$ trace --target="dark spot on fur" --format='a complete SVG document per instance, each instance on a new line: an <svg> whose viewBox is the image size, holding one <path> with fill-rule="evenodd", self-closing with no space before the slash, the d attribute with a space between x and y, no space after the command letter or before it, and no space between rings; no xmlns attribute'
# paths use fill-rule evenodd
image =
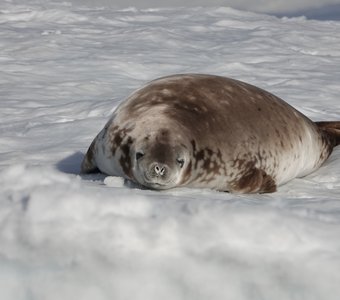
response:
<svg viewBox="0 0 340 300"><path fill-rule="evenodd" d="M191 141L192 146L193 156L195 163L193 168L197 169L200 162L202 163L201 168L202 166L202 172L198 173L197 180L199 177L201 182L209 182L213 180L220 175L226 175L226 165L222 158L222 154L219 148L215 151L209 148L198 149L194 140Z"/></svg>
<svg viewBox="0 0 340 300"><path fill-rule="evenodd" d="M111 150L113 155L115 155L117 148L119 148L123 142L127 137L128 133L132 131L132 128L128 129L129 128L121 128L121 130L118 126L114 126L111 130L110 132L110 136L112 141Z"/></svg>
<svg viewBox="0 0 340 300"><path fill-rule="evenodd" d="M196 144L194 140L191 141L191 142L193 150L193 156L195 160L195 163L194 168L196 169L198 167L198 163L203 160L204 160L204 150L199 150L199 152L196 148Z"/></svg>
<svg viewBox="0 0 340 300"><path fill-rule="evenodd" d="M122 151L122 154L119 161L122 168L124 172L129 178L133 178L132 169L132 163L130 155L130 151L131 145L133 142L132 138L129 136L126 141L127 142L122 143L120 147Z"/></svg>
<svg viewBox="0 0 340 300"><path fill-rule="evenodd" d="M235 181L231 183L232 191L244 193L268 193L275 192L277 189L274 179L270 176L264 171L253 166L252 167L252 163L248 163L248 169L240 179Z"/></svg>

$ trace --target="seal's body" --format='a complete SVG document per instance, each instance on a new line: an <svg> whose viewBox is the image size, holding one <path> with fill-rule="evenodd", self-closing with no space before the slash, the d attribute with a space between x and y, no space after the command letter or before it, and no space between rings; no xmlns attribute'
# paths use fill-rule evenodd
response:
<svg viewBox="0 0 340 300"><path fill-rule="evenodd" d="M340 143L340 122L330 122L314 123L281 99L261 89L243 82L218 76L195 74L169 76L155 80L135 92L118 107L109 121L93 141L82 163L82 172L87 173L98 169L106 174L121 176L153 189L165 189L181 186L213 189L241 193L274 192L278 186L296 177L302 177L316 170L330 155L334 147Z"/></svg>

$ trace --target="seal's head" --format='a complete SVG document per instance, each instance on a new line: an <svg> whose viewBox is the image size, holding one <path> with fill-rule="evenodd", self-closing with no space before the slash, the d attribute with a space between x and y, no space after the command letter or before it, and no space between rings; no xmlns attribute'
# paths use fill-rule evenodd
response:
<svg viewBox="0 0 340 300"><path fill-rule="evenodd" d="M159 129L153 132L148 133L143 136L138 137L135 146L133 174L136 181L142 185L154 189L169 189L179 185L188 166L190 157L189 148L180 134L172 133L167 129Z"/></svg>

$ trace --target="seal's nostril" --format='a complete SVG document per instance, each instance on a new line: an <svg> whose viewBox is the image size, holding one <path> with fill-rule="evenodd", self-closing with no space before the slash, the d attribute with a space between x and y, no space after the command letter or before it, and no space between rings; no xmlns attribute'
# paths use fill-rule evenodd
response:
<svg viewBox="0 0 340 300"><path fill-rule="evenodd" d="M165 173L165 168L164 166L162 167L157 164L156 164L154 168L155 173L158 175L159 175L163 176Z"/></svg>

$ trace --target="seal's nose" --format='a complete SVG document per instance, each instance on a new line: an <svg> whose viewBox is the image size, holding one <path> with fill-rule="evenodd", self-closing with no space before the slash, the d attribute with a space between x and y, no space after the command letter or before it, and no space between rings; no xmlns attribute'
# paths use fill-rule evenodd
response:
<svg viewBox="0 0 340 300"><path fill-rule="evenodd" d="M164 165L156 163L154 166L154 171L157 177L158 176L162 176L164 175L166 171L166 167Z"/></svg>
<svg viewBox="0 0 340 300"><path fill-rule="evenodd" d="M171 175L171 170L167 164L159 162L153 162L149 167L146 176L149 181L152 181L157 183L161 183L168 180L170 175Z"/></svg>

